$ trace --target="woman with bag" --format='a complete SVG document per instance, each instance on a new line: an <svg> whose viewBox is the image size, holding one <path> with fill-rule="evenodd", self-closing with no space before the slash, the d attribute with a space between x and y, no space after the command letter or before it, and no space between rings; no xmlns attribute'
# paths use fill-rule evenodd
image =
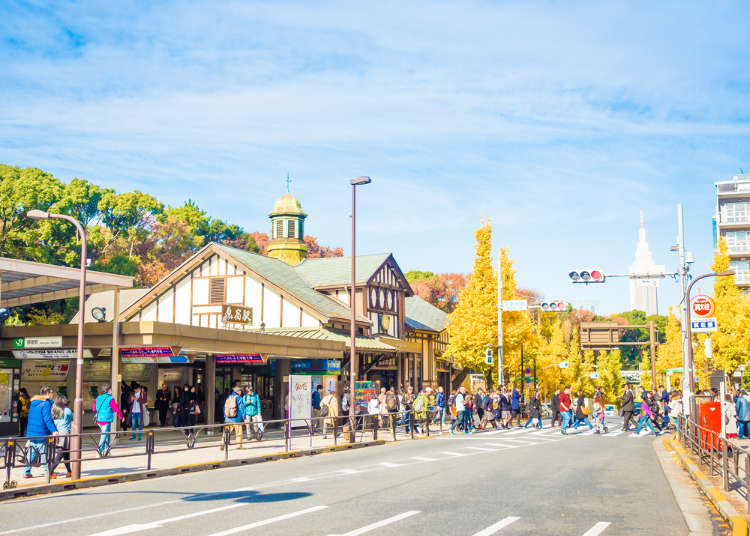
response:
<svg viewBox="0 0 750 536"><path fill-rule="evenodd" d="M578 392L578 397L576 402L575 421L573 427L575 429L577 429L578 425L584 423L588 426L590 430L593 430L593 427L589 419L590 412L588 408L585 403L585 398L581 389Z"/></svg>
<svg viewBox="0 0 750 536"><path fill-rule="evenodd" d="M602 397L600 394L594 397L594 422L596 431L594 432L599 435L602 431L607 434L608 430L606 425L605 414L605 405Z"/></svg>
<svg viewBox="0 0 750 536"><path fill-rule="evenodd" d="M180 414L181 416L181 391L179 386L175 386L173 392L172 400L170 405L170 409L172 414L172 427L180 427L181 425Z"/></svg>
<svg viewBox="0 0 750 536"><path fill-rule="evenodd" d="M539 399L539 394L538 390L535 390L528 404L526 409L529 416L528 420L524 426L525 429L531 424L537 425L540 429L542 428L541 409L541 403Z"/></svg>

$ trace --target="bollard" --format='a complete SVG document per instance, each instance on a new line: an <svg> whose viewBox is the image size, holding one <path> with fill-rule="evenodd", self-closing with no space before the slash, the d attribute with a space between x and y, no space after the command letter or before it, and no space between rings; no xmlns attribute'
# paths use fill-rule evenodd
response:
<svg viewBox="0 0 750 536"><path fill-rule="evenodd" d="M408 422L410 426L410 432L412 441L415 437L414 429L415 421L415 414L412 412L408 412L407 415Z"/></svg>
<svg viewBox="0 0 750 536"><path fill-rule="evenodd" d="M333 428L334 442L334 446L338 445L337 444L338 428L338 419L334 417L333 422Z"/></svg>
<svg viewBox="0 0 750 536"><path fill-rule="evenodd" d="M374 423L373 424L373 441L377 441L377 434L379 426L379 420L378 416L374 416L373 419Z"/></svg>
<svg viewBox="0 0 750 536"><path fill-rule="evenodd" d="M430 413L428 412L426 416L426 420L425 420L427 432L427 437L430 437L430 426L431 422L430 421Z"/></svg>
<svg viewBox="0 0 750 536"><path fill-rule="evenodd" d="M154 449L154 434L151 430L147 434L146 442L147 458L147 470L151 471L152 461L152 453Z"/></svg>
<svg viewBox="0 0 750 536"><path fill-rule="evenodd" d="M393 434L393 442L397 441L397 419L396 417L397 413L393 413L391 417L391 423Z"/></svg>
<svg viewBox="0 0 750 536"><path fill-rule="evenodd" d="M224 443L225 459L226 462L228 460L229 448L229 447L231 439L230 433L231 435L231 430L229 426L225 426L224 429L224 435L223 439Z"/></svg>

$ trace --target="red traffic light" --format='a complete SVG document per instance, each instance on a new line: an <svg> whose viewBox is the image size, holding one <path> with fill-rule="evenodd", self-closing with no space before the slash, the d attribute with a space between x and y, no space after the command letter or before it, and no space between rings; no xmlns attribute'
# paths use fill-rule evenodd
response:
<svg viewBox="0 0 750 536"><path fill-rule="evenodd" d="M597 270L592 270L591 273L591 279L595 282L599 282L604 280L604 275L601 271Z"/></svg>
<svg viewBox="0 0 750 536"><path fill-rule="evenodd" d="M606 279L606 276L602 270L596 269L591 270L570 271L569 277L573 283L604 283Z"/></svg>

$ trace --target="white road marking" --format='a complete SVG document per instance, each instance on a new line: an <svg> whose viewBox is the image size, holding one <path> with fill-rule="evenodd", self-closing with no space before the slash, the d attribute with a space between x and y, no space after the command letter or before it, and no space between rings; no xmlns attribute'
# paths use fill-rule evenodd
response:
<svg viewBox="0 0 750 536"><path fill-rule="evenodd" d="M583 534L583 536L596 536L602 533L611 523L609 522L597 522L593 527Z"/></svg>
<svg viewBox="0 0 750 536"><path fill-rule="evenodd" d="M443 454L459 457L464 456L467 454L456 453L458 452L445 451L440 452Z"/></svg>
<svg viewBox="0 0 750 536"><path fill-rule="evenodd" d="M474 534L473 536L491 536L495 534L505 527L511 524L520 519L519 517L509 516L498 522Z"/></svg>
<svg viewBox="0 0 750 536"><path fill-rule="evenodd" d="M335 471L342 474L355 474L360 472L359 470L351 469L340 469L338 470Z"/></svg>
<svg viewBox="0 0 750 536"><path fill-rule="evenodd" d="M394 463L388 462L383 462L379 463L379 465L384 467L389 468L401 467L403 465L401 464Z"/></svg>
<svg viewBox="0 0 750 536"><path fill-rule="evenodd" d="M271 524L277 522L322 510L327 508L327 506L317 506L294 512L293 512L270 518L230 529L215 533L209 536L226 536L240 532L243 532L255 528Z"/></svg>
<svg viewBox="0 0 750 536"><path fill-rule="evenodd" d="M494 443L486 442L488 443L484 443L484 445L494 447L493 450L502 450L506 449L511 448L513 447L511 446L502 445L498 443Z"/></svg>
<svg viewBox="0 0 750 536"><path fill-rule="evenodd" d="M412 516L421 512L419 511L408 511L401 514L364 526L339 536L358 536L374 530ZM211 535L214 536L222 536L220 535Z"/></svg>
<svg viewBox="0 0 750 536"><path fill-rule="evenodd" d="M201 516L245 506L245 503L236 503L230 505L191 513L148 523L127 525L105 531L92 534L91 536L116 536L128 534L156 528L160 528L165 524Z"/></svg>
<svg viewBox="0 0 750 536"><path fill-rule="evenodd" d="M416 457L412 457L411 459L423 462L429 462L438 461L437 459L433 458L418 456L414 456Z"/></svg>
<svg viewBox="0 0 750 536"><path fill-rule="evenodd" d="M523 445L533 445L537 443L526 440L522 440L507 438L509 439L505 439L502 441L510 441L518 443L520 443Z"/></svg>
<svg viewBox="0 0 750 536"><path fill-rule="evenodd" d="M472 450L482 451L489 452L493 452L499 449L494 448L474 447L464 447L464 448Z"/></svg>
<svg viewBox="0 0 750 536"><path fill-rule="evenodd" d="M299 477L291 479L291 482L299 483L303 482L307 482L313 480L309 477Z"/></svg>

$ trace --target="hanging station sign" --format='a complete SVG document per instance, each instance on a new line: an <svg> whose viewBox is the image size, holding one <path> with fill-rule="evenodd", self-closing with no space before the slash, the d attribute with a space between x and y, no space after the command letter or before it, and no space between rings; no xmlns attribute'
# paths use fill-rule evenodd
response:
<svg viewBox="0 0 750 536"><path fill-rule="evenodd" d="M73 348L57 348L53 349L34 349L12 350L13 356L17 359L66 360L75 359L77 358L77 350ZM88 349L83 349L83 358L93 358L92 352Z"/></svg>
<svg viewBox="0 0 750 536"><path fill-rule="evenodd" d="M253 364L261 365L265 363L266 359L260 354L215 354L216 364L230 364L234 363Z"/></svg>
<svg viewBox="0 0 750 536"><path fill-rule="evenodd" d="M226 324L236 324L251 325L253 322L253 308L239 305L224 304L222 307L222 321Z"/></svg>
<svg viewBox="0 0 750 536"><path fill-rule="evenodd" d="M63 344L63 340L62 336L50 336L46 337L18 337L13 339L13 349L27 349L50 348L60 348Z"/></svg>

